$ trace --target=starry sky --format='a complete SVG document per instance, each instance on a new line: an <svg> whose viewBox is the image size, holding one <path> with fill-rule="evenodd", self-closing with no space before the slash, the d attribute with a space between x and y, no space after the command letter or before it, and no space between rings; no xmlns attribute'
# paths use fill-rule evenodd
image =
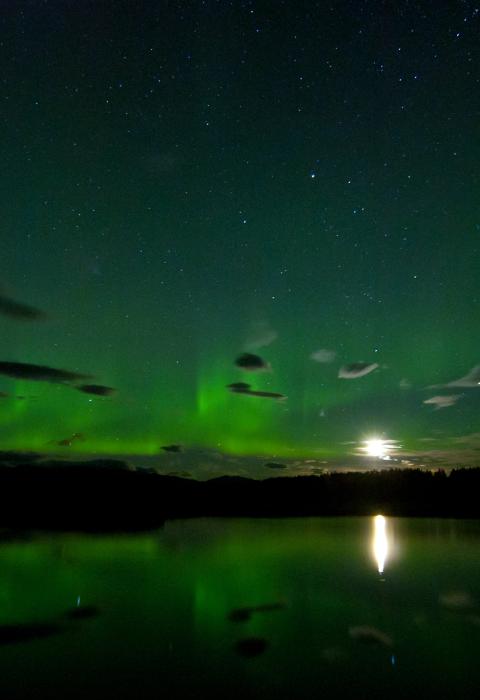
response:
<svg viewBox="0 0 480 700"><path fill-rule="evenodd" d="M315 473L325 468L476 464L480 446L479 242L480 4L475 2L281 1L273 2L12 0L2 10L0 39L2 156L1 173L0 362L32 363L89 375L88 383L115 388L108 396L86 392L71 383L0 375L0 449L33 451L70 458L108 455L164 471L187 470L194 476L233 473L262 477L284 467L283 473ZM388 441L390 461L363 455L362 444L373 437ZM261 356L269 371L245 372L233 364L244 351ZM252 390L285 394L284 400L228 391L227 384L248 382ZM352 362L369 365L364 376L339 376ZM44 317L17 313L22 304L45 313ZM180 444L181 452L161 448Z"/></svg>

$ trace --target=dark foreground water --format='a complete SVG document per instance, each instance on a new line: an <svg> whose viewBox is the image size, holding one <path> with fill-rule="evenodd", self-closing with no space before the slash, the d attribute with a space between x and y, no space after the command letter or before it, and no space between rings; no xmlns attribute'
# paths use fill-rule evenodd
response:
<svg viewBox="0 0 480 700"><path fill-rule="evenodd" d="M317 519L275 520L199 520L168 522L163 529L147 534L126 536L45 535L0 541L0 689L2 698L101 698L252 697L257 698L414 697L461 698L478 696L480 683L480 522L365 518Z"/></svg>

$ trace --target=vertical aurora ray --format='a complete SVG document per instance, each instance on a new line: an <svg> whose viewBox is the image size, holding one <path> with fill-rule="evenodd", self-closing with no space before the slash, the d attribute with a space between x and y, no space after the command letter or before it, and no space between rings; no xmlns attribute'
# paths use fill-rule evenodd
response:
<svg viewBox="0 0 480 700"><path fill-rule="evenodd" d="M285 402L234 393L227 389L228 384L237 381L245 381L257 390L272 390L266 384L271 381L268 374L240 373L231 362L219 359L212 368L210 363L200 369L197 384L196 407L196 419L193 431L202 445L212 444L228 452L235 452L239 454L268 454L274 445L280 444L278 435L282 414L285 409Z"/></svg>

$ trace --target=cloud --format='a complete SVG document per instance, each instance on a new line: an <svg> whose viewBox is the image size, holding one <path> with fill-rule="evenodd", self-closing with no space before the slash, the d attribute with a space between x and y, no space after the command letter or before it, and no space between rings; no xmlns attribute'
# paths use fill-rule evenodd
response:
<svg viewBox="0 0 480 700"><path fill-rule="evenodd" d="M63 447L70 447L74 442L79 441L81 442L86 441L84 435L80 433L74 433L71 437L67 438L57 441L52 441L48 444L54 444Z"/></svg>
<svg viewBox="0 0 480 700"><path fill-rule="evenodd" d="M287 396L277 392L273 392L253 390L243 391L243 393L253 396L264 398L269 398L279 400L286 400Z"/></svg>
<svg viewBox="0 0 480 700"><path fill-rule="evenodd" d="M14 623L2 625L1 630L1 644L5 645L21 643L26 643L51 637L62 633L63 629L61 623L56 622L26 623Z"/></svg>
<svg viewBox="0 0 480 700"><path fill-rule="evenodd" d="M480 386L480 365L476 365L464 376L458 379L443 385L433 385L427 388L443 388L450 387L473 388Z"/></svg>
<svg viewBox="0 0 480 700"><path fill-rule="evenodd" d="M19 400L34 399L38 397L34 396L14 395L13 395L3 391L0 391L0 399L8 399Z"/></svg>
<svg viewBox="0 0 480 700"><path fill-rule="evenodd" d="M378 363L372 363L358 362L343 366L339 369L338 376L340 378L349 379L353 379L362 377L370 373L379 367Z"/></svg>
<svg viewBox="0 0 480 700"><path fill-rule="evenodd" d="M430 404L435 406L435 410L449 407L455 404L461 397L461 395L450 395L446 396L442 395L437 395L422 402L425 404Z"/></svg>
<svg viewBox="0 0 480 700"><path fill-rule="evenodd" d="M370 644L374 643L386 647L392 647L393 643L392 639L382 631L374 627L366 626L349 627L349 636L353 639L362 642Z"/></svg>
<svg viewBox="0 0 480 700"><path fill-rule="evenodd" d="M87 379L91 379L91 375L80 374L80 373L39 365L17 362L8 362L0 361L0 374L18 379L25 379L35 381L43 381L53 383L63 383Z"/></svg>
<svg viewBox="0 0 480 700"><path fill-rule="evenodd" d="M265 362L260 356L254 354L248 353L242 353L235 361L235 365L239 368L245 371L257 372L264 371L268 371L271 369L269 363Z"/></svg>
<svg viewBox="0 0 480 700"><path fill-rule="evenodd" d="M172 445L161 446L161 449L167 452L176 453L178 453L182 451L182 446L177 444L170 444Z"/></svg>
<svg viewBox="0 0 480 700"><path fill-rule="evenodd" d="M332 350L322 348L316 351L311 354L310 357L313 360L320 363L329 363L333 362L336 356L336 352Z"/></svg>
<svg viewBox="0 0 480 700"><path fill-rule="evenodd" d="M250 385L246 383L242 382L238 382L227 385L227 388L234 393L238 393L247 395L273 399L280 400L284 400L287 398L285 395L275 392L259 391L250 389Z"/></svg>
<svg viewBox="0 0 480 700"><path fill-rule="evenodd" d="M106 386L93 384L82 384L82 385L74 387L84 393L100 396L111 396L118 391L114 388Z"/></svg>
<svg viewBox="0 0 480 700"><path fill-rule="evenodd" d="M43 320L47 318L46 314L42 311L36 308L16 301L0 293L0 314L21 321L26 321Z"/></svg>
<svg viewBox="0 0 480 700"><path fill-rule="evenodd" d="M266 462L264 466L270 469L278 470L282 470L287 468L287 465L281 463L273 462Z"/></svg>
<svg viewBox="0 0 480 700"><path fill-rule="evenodd" d="M399 456L401 466L429 467L431 468L435 467L444 468L459 467L478 466L480 461L478 448L468 446L458 445L457 449L453 447L421 450L416 450L413 454L403 450Z"/></svg>
<svg viewBox="0 0 480 700"><path fill-rule="evenodd" d="M269 345L277 339L278 335L276 331L272 329L268 322L256 322L252 327L245 344L246 350L256 350Z"/></svg>
<svg viewBox="0 0 480 700"><path fill-rule="evenodd" d="M439 595L439 602L442 606L452 610L468 610L476 607L476 602L469 592L460 590L456 590L455 591L451 591Z"/></svg>
<svg viewBox="0 0 480 700"><path fill-rule="evenodd" d="M480 447L480 432L472 433L463 436L459 436L451 438L452 442L459 444L475 445Z"/></svg>
<svg viewBox="0 0 480 700"><path fill-rule="evenodd" d="M404 378L400 381L399 386L400 388L405 390L411 388L412 385L410 381Z"/></svg>

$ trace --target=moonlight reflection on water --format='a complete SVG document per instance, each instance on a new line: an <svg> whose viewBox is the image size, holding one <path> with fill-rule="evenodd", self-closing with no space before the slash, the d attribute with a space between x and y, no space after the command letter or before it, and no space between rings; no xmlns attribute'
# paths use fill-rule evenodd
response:
<svg viewBox="0 0 480 700"><path fill-rule="evenodd" d="M373 536L373 552L379 574L383 574L389 551L389 545L387 535L387 521L385 517L381 515L376 515L373 520L374 529Z"/></svg>

